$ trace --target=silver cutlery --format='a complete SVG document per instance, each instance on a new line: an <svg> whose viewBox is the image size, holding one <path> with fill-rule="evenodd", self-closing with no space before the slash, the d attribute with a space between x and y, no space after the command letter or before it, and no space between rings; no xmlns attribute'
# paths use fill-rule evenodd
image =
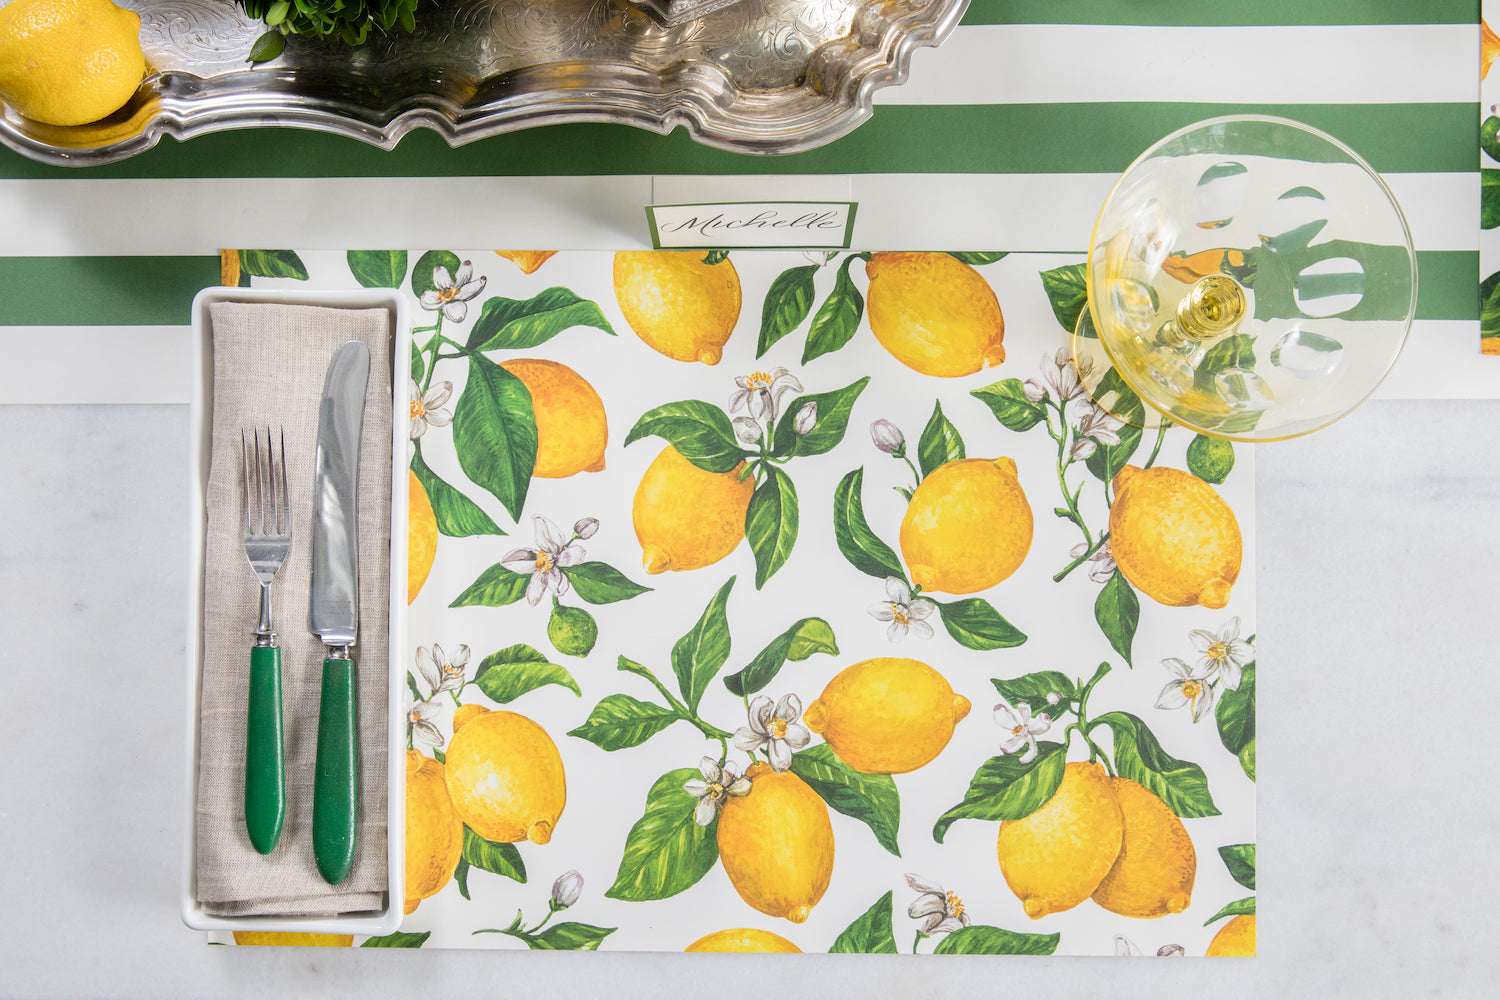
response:
<svg viewBox="0 0 1500 1000"><path fill-rule="evenodd" d="M278 843L284 821L285 807L281 675L281 652L272 619L271 586L286 559L291 545L291 525L286 480L284 432L280 433L280 448L267 426L264 456L258 427L253 431L254 455L242 429L245 511L243 542L246 558L260 585L259 621L251 654L247 709L246 765L244 789L245 824L252 844L260 854L269 854Z"/></svg>

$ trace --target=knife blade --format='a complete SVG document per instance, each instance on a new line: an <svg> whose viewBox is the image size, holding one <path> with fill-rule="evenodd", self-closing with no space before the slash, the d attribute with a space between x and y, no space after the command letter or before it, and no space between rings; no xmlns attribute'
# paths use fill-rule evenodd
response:
<svg viewBox="0 0 1500 1000"><path fill-rule="evenodd" d="M320 407L313 498L312 553L309 629L328 647L322 671L314 788L313 827L314 856L321 876L330 884L338 884L348 877L353 862L358 804L356 690L353 655L358 629L357 493L360 443L370 359L365 343L350 340L339 347L329 365Z"/></svg>

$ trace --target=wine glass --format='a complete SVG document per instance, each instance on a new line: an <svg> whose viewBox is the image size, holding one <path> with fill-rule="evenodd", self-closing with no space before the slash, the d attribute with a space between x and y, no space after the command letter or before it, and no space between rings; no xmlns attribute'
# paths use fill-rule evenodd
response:
<svg viewBox="0 0 1500 1000"><path fill-rule="evenodd" d="M1206 120L1182 129L1155 143L1122 174L1103 205L1091 241L1087 269L1088 304L1073 335L1074 356L1093 399L1116 417L1139 426L1156 426L1163 418L1211 436L1247 441L1277 440L1305 434L1334 422L1369 396L1393 367L1410 329L1417 293L1416 262L1407 223L1390 189L1366 162L1338 140L1304 124L1270 116L1233 116Z"/></svg>

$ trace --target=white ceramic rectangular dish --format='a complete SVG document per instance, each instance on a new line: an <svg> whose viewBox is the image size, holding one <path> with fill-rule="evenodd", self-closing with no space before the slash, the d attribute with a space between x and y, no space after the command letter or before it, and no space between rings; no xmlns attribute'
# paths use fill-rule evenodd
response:
<svg viewBox="0 0 1500 1000"><path fill-rule="evenodd" d="M208 482L213 412L213 344L209 309L214 302L268 302L344 308L386 308L392 314L392 423L391 458L394 473L406 469L409 419L408 379L403 376L410 368L410 336L406 302L398 290L330 291L217 287L200 291L192 304L194 389L190 409L190 489L192 517L190 531L190 589L187 616L187 735L184 862L180 902L182 918L190 928L211 931L271 931L379 935L394 932L401 923L404 898L404 824L406 731L404 722L407 501L408 476L391 476L389 647L384 658L369 649L361 662L368 669L383 665L387 672L387 883L383 905L378 911L323 917L222 917L205 913L196 896L196 819L199 749L200 681L203 656L203 580L206 526L205 497ZM289 608L284 615L290 624L299 613Z"/></svg>

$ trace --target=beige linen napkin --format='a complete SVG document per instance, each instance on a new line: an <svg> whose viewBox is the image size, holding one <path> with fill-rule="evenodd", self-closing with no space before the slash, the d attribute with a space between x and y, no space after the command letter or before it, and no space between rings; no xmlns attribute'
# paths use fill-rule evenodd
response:
<svg viewBox="0 0 1500 1000"><path fill-rule="evenodd" d="M391 455L391 314L383 309L342 309L260 302L222 302L211 305L214 379L212 445L207 495L197 834L197 896L205 912L214 915L318 915L380 910L387 882L386 849L389 566ZM350 876L336 888L325 884L315 866L311 836L316 739L324 646L308 631L313 473L319 410L326 369L338 346L353 338L367 343L371 358L359 467L359 632L355 650L359 747L359 801L356 853ZM257 854L245 830L243 798L249 653L258 619L259 586L244 557L241 429L284 429L293 541L290 553L272 588L273 623L281 643L287 812L279 844L269 856Z"/></svg>

